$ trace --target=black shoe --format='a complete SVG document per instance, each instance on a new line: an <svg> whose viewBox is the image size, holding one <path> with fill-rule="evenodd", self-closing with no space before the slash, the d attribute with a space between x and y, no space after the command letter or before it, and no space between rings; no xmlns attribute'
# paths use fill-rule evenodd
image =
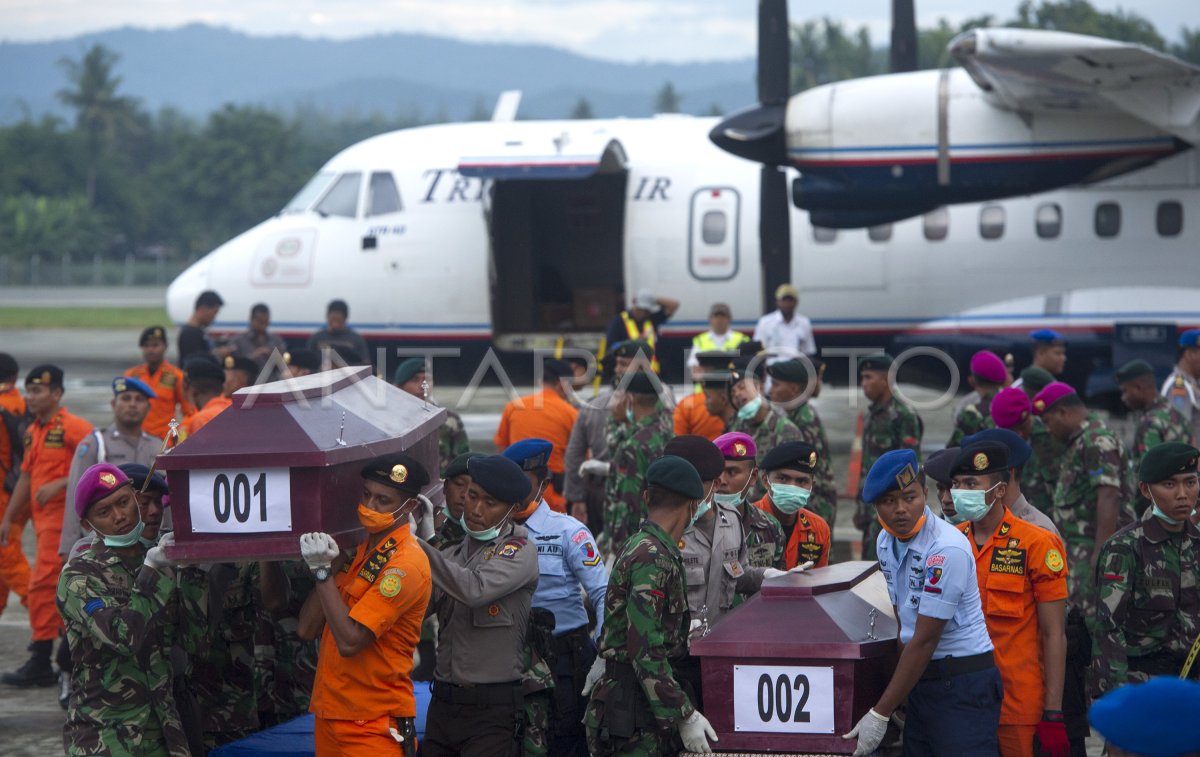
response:
<svg viewBox="0 0 1200 757"><path fill-rule="evenodd" d="M18 687L44 687L53 686L58 682L58 678L53 669L48 658L36 654L16 671L4 673L0 678L0 683Z"/></svg>

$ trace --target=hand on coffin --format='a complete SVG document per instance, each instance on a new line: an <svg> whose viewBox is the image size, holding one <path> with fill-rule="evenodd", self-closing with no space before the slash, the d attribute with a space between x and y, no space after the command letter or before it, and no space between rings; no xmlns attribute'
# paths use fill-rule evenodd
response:
<svg viewBox="0 0 1200 757"><path fill-rule="evenodd" d="M849 733L841 737L847 740L857 738L857 745L853 755L857 757L865 757L873 753L880 745L886 733L889 718L883 716L870 709Z"/></svg>
<svg viewBox="0 0 1200 757"><path fill-rule="evenodd" d="M161 571L172 566L168 559L165 553L165 549L174 545L173 533L168 533L162 537L156 545L148 549L145 555L144 564L156 570Z"/></svg>
<svg viewBox="0 0 1200 757"><path fill-rule="evenodd" d="M697 710L685 720L680 723L679 730L684 746L687 751L698 753L711 753L710 741L715 742L719 740L708 720Z"/></svg>
<svg viewBox="0 0 1200 757"><path fill-rule="evenodd" d="M579 472L581 476L593 475L599 477L606 477L609 475L610 465L608 462L594 459L590 459L585 461L580 465Z"/></svg>
<svg viewBox="0 0 1200 757"><path fill-rule="evenodd" d="M311 571L320 568L330 568L333 560L337 558L340 551L335 540L328 534L320 532L303 534L300 538L300 549L302 558Z"/></svg>

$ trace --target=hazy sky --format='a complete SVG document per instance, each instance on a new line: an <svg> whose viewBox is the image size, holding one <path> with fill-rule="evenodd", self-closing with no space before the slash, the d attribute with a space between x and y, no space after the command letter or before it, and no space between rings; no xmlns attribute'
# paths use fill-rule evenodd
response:
<svg viewBox="0 0 1200 757"><path fill-rule="evenodd" d="M757 2L747 0L313 0L0 0L0 39L13 41L54 39L126 25L161 28L201 21L260 35L293 34L342 38L397 31L418 32L481 41L546 43L589 55L624 60L686 60L745 57L753 54ZM792 20L829 16L853 27L867 24L877 45L888 40L890 0L789 0ZM1139 0L1135 3L1093 0L1093 4L1105 10L1130 7L1151 20L1168 40L1176 40L1181 25L1200 26L1195 0ZM990 12L1004 19L1012 15L1019 0L916 0L918 25L932 25L942 16L953 22Z"/></svg>

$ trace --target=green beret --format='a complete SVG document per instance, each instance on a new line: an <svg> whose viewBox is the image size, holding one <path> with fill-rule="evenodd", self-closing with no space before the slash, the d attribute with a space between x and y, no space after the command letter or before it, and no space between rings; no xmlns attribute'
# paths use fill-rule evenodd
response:
<svg viewBox="0 0 1200 757"><path fill-rule="evenodd" d="M876 371L889 371L893 364L894 358L885 352L881 352L866 356L860 359L859 366L859 371L873 370Z"/></svg>
<svg viewBox="0 0 1200 757"><path fill-rule="evenodd" d="M1036 366L1031 366L1021 371L1020 376L1022 383L1022 388L1031 398L1051 383L1055 382L1054 376L1044 369Z"/></svg>
<svg viewBox="0 0 1200 757"><path fill-rule="evenodd" d="M394 373L392 383L396 386L400 386L406 383L419 373L425 372L426 368L426 363L424 358L420 357L412 357L401 362L397 367Z"/></svg>
<svg viewBox="0 0 1200 757"><path fill-rule="evenodd" d="M639 351L648 358L654 355L654 349L648 342L641 340L627 340L614 345L612 349L612 353L615 357L630 358L635 358Z"/></svg>
<svg viewBox="0 0 1200 757"><path fill-rule="evenodd" d="M799 359L794 358L772 364L767 367L767 374L775 380L798 384L807 384L809 379L809 372L803 361Z"/></svg>
<svg viewBox="0 0 1200 757"><path fill-rule="evenodd" d="M704 498L704 487L699 474L694 466L682 457L667 455L656 460L648 467L645 479L647 486L656 486L695 500Z"/></svg>
<svg viewBox="0 0 1200 757"><path fill-rule="evenodd" d="M625 376L619 381L618 386L623 386L626 391L632 394L643 395L656 395L657 391L653 381L649 375L643 371L639 370Z"/></svg>
<svg viewBox="0 0 1200 757"><path fill-rule="evenodd" d="M1155 373L1154 368L1146 360L1136 359L1127 363L1115 372L1114 376L1115 380L1118 385L1125 383L1144 376L1149 376L1153 377Z"/></svg>
<svg viewBox="0 0 1200 757"><path fill-rule="evenodd" d="M484 456L481 452L468 451L457 456L450 462L442 473L442 480L449 479L464 474L468 473L468 462L472 457Z"/></svg>
<svg viewBox="0 0 1200 757"><path fill-rule="evenodd" d="M1179 442L1166 442L1153 447L1144 454L1139 466L1139 481L1150 484L1166 480L1177 474L1197 472L1197 466L1200 450L1190 445Z"/></svg>

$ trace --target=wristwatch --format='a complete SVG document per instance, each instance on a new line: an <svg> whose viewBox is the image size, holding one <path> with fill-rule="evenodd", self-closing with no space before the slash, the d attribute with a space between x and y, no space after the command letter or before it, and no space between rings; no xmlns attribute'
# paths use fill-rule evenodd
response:
<svg viewBox="0 0 1200 757"><path fill-rule="evenodd" d="M313 575L316 582L320 583L326 581L331 576L330 566L321 566L313 570Z"/></svg>

